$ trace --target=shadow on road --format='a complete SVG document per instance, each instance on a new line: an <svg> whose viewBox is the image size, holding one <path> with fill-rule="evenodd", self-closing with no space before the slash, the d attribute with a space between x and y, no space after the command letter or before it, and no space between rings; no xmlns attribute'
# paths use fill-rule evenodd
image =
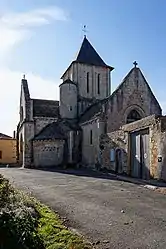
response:
<svg viewBox="0 0 166 249"><path fill-rule="evenodd" d="M136 178L132 178L128 176L120 175L116 175L108 172L94 171L96 170L86 169L74 169L70 168L66 169L56 168L50 167L52 168L43 168L33 169L36 170L51 172L54 172L71 175L87 177L91 177L100 179L115 180L123 182L126 182L138 185L145 185L147 184L158 187L165 187L166 189L166 183L164 182L153 179L149 180L144 180Z"/></svg>
<svg viewBox="0 0 166 249"><path fill-rule="evenodd" d="M104 172L100 171L94 171L96 170L82 168L78 169L70 168L64 169L56 167L57 168L51 167L45 167L47 168L41 167L43 168L32 168L28 170L30 170L50 172L55 172L63 174L79 176L86 177L91 177L101 179L114 180L122 182L127 182L132 184L141 185L151 185L157 187L161 187L166 189L166 182L153 179L147 180L143 180L138 178L134 178L126 175L123 175L111 173L107 171ZM17 169L24 170L24 168L21 168L17 167ZM5 167L0 167L1 168L7 168Z"/></svg>
<svg viewBox="0 0 166 249"><path fill-rule="evenodd" d="M96 170L86 169L74 169L68 168L70 169L51 168L37 168L39 169L35 169L35 170L51 172L56 172L58 173L71 175L87 177L91 177L100 179L115 180L123 182L127 182L131 183L131 181L129 177L122 177L126 179L122 179L118 178L118 175L112 174L108 172L94 171ZM143 183L139 182L134 182L134 184L140 185Z"/></svg>

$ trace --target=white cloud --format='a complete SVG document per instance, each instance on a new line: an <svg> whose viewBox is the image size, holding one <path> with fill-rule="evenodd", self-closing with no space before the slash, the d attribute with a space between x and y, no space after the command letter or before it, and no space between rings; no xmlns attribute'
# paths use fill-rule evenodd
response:
<svg viewBox="0 0 166 249"><path fill-rule="evenodd" d="M0 69L0 84L1 88L0 95L0 110L1 116L0 131L7 134L12 135L12 131L15 129L19 119L18 120L19 114L19 104L21 84L21 79L22 75L21 72L15 72L11 71L8 69ZM28 73L26 76L28 82L30 93L32 98L40 98L58 100L59 98L59 89L58 85L60 82L41 78L39 75L33 75L32 73Z"/></svg>
<svg viewBox="0 0 166 249"><path fill-rule="evenodd" d="M50 24L53 21L63 21L67 20L67 15L64 11L63 9L53 6L47 8L32 10L27 12L19 13L12 13L12 12L1 15L0 20L0 56L1 60L5 57L7 52L9 52L11 48L20 42L28 38L33 34L32 31L33 28L41 26Z"/></svg>
<svg viewBox="0 0 166 249"><path fill-rule="evenodd" d="M54 6L53 7L49 7L42 9L38 9L27 12L21 13L9 13L1 17L1 23L6 26L14 28L25 27L29 27L40 26L45 24L49 24L52 20L58 20L63 21L67 20L67 17L65 12L61 9Z"/></svg>
<svg viewBox="0 0 166 249"><path fill-rule="evenodd" d="M18 122L18 111L20 95L21 80L22 74L19 70L16 72L10 70L5 64L5 58L10 55L11 50L21 42L31 37L33 33L33 29L40 26L47 25L54 21L62 21L67 20L66 13L62 9L52 6L47 8L34 10L22 13L6 13L0 16L0 65L3 65L3 67L0 66L0 85L1 89L0 94L0 112L1 114L0 131L7 134L12 135L12 131L15 129ZM60 83L59 80L55 82L49 79L44 79L39 75L35 75L30 72L26 76L28 80L30 93L32 98L41 98L52 99L56 100L59 99L59 89L58 84Z"/></svg>

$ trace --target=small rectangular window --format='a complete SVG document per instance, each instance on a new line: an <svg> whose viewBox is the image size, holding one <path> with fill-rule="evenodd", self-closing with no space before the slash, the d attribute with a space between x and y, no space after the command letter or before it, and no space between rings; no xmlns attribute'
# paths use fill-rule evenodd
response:
<svg viewBox="0 0 166 249"><path fill-rule="evenodd" d="M100 94L100 74L98 74L97 79L97 84L98 94Z"/></svg>
<svg viewBox="0 0 166 249"><path fill-rule="evenodd" d="M92 139L93 141L92 137L93 133L92 135L92 130L90 130L90 144L94 143L93 142Z"/></svg>
<svg viewBox="0 0 166 249"><path fill-rule="evenodd" d="M89 71L87 74L87 93L89 93Z"/></svg>
<svg viewBox="0 0 166 249"><path fill-rule="evenodd" d="M69 111L72 111L72 106L69 106Z"/></svg>
<svg viewBox="0 0 166 249"><path fill-rule="evenodd" d="M2 151L0 151L0 159L2 159Z"/></svg>

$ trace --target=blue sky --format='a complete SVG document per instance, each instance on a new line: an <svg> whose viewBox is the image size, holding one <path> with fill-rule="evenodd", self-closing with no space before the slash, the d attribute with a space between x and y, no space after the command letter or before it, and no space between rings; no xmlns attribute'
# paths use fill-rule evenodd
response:
<svg viewBox="0 0 166 249"><path fill-rule="evenodd" d="M60 77L69 64L74 58L81 44L83 37L82 27L85 23L87 26L87 37L102 57L106 63L116 68L112 74L112 90L114 90L131 68L134 60L138 62L140 67L161 104L164 110L166 110L165 90L166 72L166 45L165 25L166 19L166 2L163 0L158 1L142 0L138 1L128 0L103 0L30 0L0 0L0 84L1 88L0 95L0 103L1 113L4 113L4 118L0 125L0 132L11 134L15 128L18 120L18 111L21 76L25 73L28 80L32 97L53 99L57 99L59 95L58 86L60 82Z"/></svg>

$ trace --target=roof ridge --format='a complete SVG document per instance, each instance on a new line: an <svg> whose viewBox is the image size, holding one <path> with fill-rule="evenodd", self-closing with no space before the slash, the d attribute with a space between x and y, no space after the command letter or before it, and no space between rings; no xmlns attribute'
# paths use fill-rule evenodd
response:
<svg viewBox="0 0 166 249"><path fill-rule="evenodd" d="M59 128L61 129L59 129L57 134L61 135L59 136L64 136L63 132L60 126L59 125L59 121L55 121L57 122L52 122L49 124L48 124L44 127L43 128L39 133L34 136L32 140L34 140L39 137L41 136L39 135L43 135L41 134L49 128L49 127L57 125L56 126ZM55 126L54 129L53 128L54 132L56 132ZM49 137L48 139L50 139Z"/></svg>
<svg viewBox="0 0 166 249"><path fill-rule="evenodd" d="M3 133L0 133L0 138L10 138L11 140L12 137L7 135Z"/></svg>
<svg viewBox="0 0 166 249"><path fill-rule="evenodd" d="M145 77L140 68L139 69L139 70L144 80L147 85L147 86L150 91L156 102L159 106L161 109L162 112L162 109L158 101L151 88Z"/></svg>
<svg viewBox="0 0 166 249"><path fill-rule="evenodd" d="M34 98L30 98L33 100L47 101L58 102L60 101L58 100L46 99Z"/></svg>
<svg viewBox="0 0 166 249"><path fill-rule="evenodd" d="M99 100L94 103L88 107L87 108L81 115L79 118L79 123L82 123L86 121L91 119L95 115L101 111L102 107L102 102L103 104L106 99L101 99L103 100Z"/></svg>

